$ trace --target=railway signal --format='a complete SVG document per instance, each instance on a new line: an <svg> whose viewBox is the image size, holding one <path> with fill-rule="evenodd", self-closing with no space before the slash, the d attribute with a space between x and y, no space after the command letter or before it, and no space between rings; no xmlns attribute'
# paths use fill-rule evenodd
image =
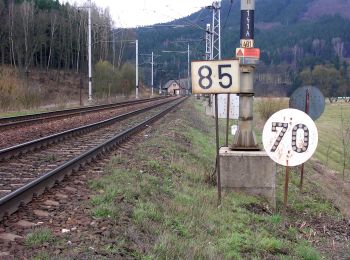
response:
<svg viewBox="0 0 350 260"><path fill-rule="evenodd" d="M234 150L259 150L255 135L253 131L253 116L254 80L255 64L259 63L260 51L261 50L254 48L254 24L255 0L241 0L241 8L240 47L236 51L236 57L240 59L241 70L240 81L240 90L239 94L240 98L240 105L239 114L238 129L235 135L234 142L231 148Z"/></svg>

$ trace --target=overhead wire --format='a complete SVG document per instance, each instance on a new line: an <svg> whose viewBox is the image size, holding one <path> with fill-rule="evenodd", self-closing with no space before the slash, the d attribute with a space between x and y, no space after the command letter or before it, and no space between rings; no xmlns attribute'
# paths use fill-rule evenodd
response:
<svg viewBox="0 0 350 260"><path fill-rule="evenodd" d="M228 19L230 15L233 4L233 0L231 0L229 10L225 20L224 27L223 25L222 31L225 29Z"/></svg>

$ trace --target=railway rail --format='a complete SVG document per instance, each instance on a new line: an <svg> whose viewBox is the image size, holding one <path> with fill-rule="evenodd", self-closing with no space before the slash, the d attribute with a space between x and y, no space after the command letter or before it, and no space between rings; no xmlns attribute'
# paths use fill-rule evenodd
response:
<svg viewBox="0 0 350 260"><path fill-rule="evenodd" d="M50 120L58 119L71 116L81 115L89 113L98 112L106 110L129 106L155 101L160 99L164 99L164 97L157 97L155 98L134 100L102 105L82 107L78 108L59 110L48 112L39 113L19 116L13 117L4 117L0 118L0 130L13 127L18 127L23 125L36 123L40 122L44 122Z"/></svg>
<svg viewBox="0 0 350 260"><path fill-rule="evenodd" d="M56 182L60 181L67 176L81 167L92 162L105 153L116 147L127 139L167 113L182 102L184 98L172 100L133 111L99 123L93 124L68 131L38 140L0 151L0 158L3 160L0 163L0 222L4 216L14 213L23 204L29 203L33 197L42 194L45 190L54 186Z"/></svg>

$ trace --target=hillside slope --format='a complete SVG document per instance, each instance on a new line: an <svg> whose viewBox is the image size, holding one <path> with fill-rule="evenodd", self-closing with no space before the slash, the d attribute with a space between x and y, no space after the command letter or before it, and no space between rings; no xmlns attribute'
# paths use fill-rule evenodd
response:
<svg viewBox="0 0 350 260"><path fill-rule="evenodd" d="M313 0L308 6L308 7L307 11L303 14L303 19L316 19L322 16L327 15L333 15L337 14L343 17L343 18L350 19L350 14L349 10L350 6L350 0Z"/></svg>
<svg viewBox="0 0 350 260"><path fill-rule="evenodd" d="M330 64L335 62L342 63L350 58L350 11L350 0L257 0L256 7L256 27L255 46L262 49L262 63L266 65L263 70L268 73L274 73L277 67L289 75L297 73L306 68L312 68L318 64ZM206 23L211 23L212 16L211 10L204 8L203 9L186 17L158 26L142 28L138 28L137 33L140 43L141 51L148 52L152 50L162 54L160 61L162 70L167 71L165 77L172 78L187 75L187 55L163 54L162 50L187 50L187 42L190 42L191 60L203 59L205 51L205 44L204 40ZM240 1L233 1L232 6L230 0L223 0L221 13L222 25L222 58L232 58L236 49L239 45ZM287 84L287 90L293 84L294 79L282 80L282 84ZM281 82L280 78L287 75L277 75L273 81Z"/></svg>

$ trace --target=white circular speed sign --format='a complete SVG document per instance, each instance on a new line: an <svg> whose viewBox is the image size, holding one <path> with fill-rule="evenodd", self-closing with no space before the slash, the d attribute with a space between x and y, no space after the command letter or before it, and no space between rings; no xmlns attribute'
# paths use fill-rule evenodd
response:
<svg viewBox="0 0 350 260"><path fill-rule="evenodd" d="M293 109L284 109L272 115L265 124L263 132L263 145L269 157L277 163L286 166L295 166L300 165L309 160L317 148L318 140L318 132L315 124L311 118L305 113L299 110Z"/></svg>

